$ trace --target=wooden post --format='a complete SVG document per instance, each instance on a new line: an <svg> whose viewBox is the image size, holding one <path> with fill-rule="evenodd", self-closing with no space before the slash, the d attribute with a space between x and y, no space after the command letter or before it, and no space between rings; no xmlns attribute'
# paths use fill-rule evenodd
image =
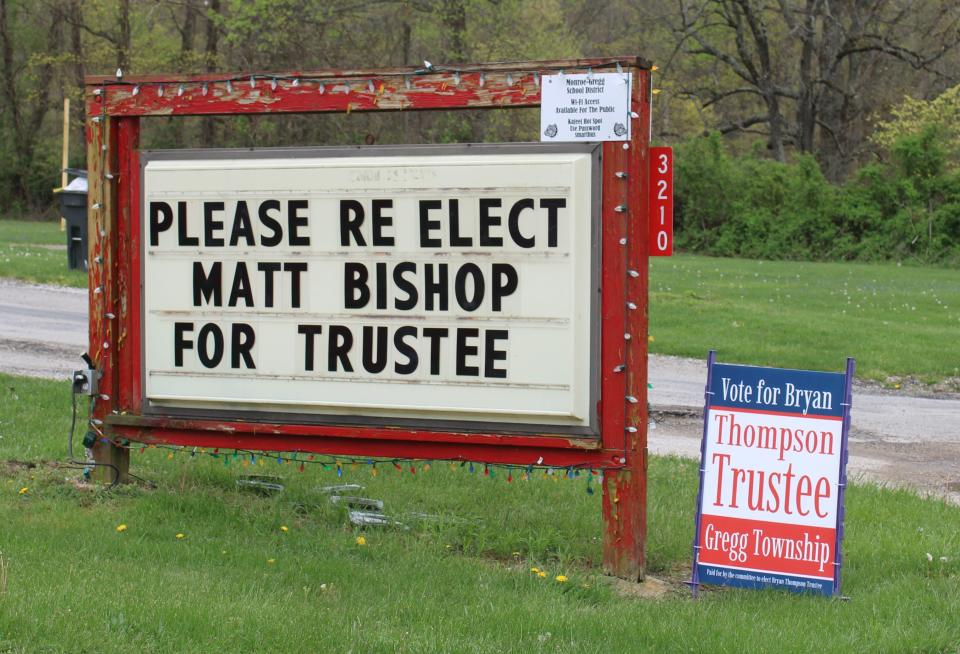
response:
<svg viewBox="0 0 960 654"><path fill-rule="evenodd" d="M68 178L67 169L69 165L69 124L70 102L70 98L64 98L63 115L63 128L62 151L61 180L60 187L65 188L68 183Z"/></svg>
<svg viewBox="0 0 960 654"><path fill-rule="evenodd" d="M647 457L648 272L647 197L649 183L647 165L649 142L649 71L635 70L633 74L631 109L638 118L633 119L630 146L624 150L621 143L612 143L605 151L606 161L614 160L627 177L605 174L605 192L619 180L628 182L611 191L613 203L627 206L626 218L619 218L626 268L623 272L623 304L629 308L624 315L623 326L624 398L603 398L621 407L623 422L612 427L621 430L619 436L623 447L622 468L609 470L604 474L603 493L604 538L603 556L604 572L636 583L644 578L646 561ZM605 215L603 219L617 221L619 217Z"/></svg>
<svg viewBox="0 0 960 654"><path fill-rule="evenodd" d="M87 145L88 175L88 229L89 353L100 376L91 418L93 430L101 429L92 451L96 465L92 478L99 483L127 483L129 479L129 450L115 446L102 430L103 421L111 414L116 404L118 381L115 371L117 340L116 319L120 304L116 286L115 268L118 186L123 180L118 164L117 147L120 120L111 118L99 109L105 100L106 88L99 88L88 95Z"/></svg>

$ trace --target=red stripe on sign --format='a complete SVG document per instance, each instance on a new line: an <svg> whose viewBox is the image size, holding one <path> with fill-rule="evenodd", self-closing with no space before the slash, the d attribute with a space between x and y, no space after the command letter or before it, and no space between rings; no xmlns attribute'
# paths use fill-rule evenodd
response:
<svg viewBox="0 0 960 654"><path fill-rule="evenodd" d="M755 409L751 408L731 407L712 405L709 407L711 411L719 410L719 411L743 413L782 416L809 419L816 419L836 421L843 421L843 416L828 416L824 415L795 413Z"/></svg>
<svg viewBox="0 0 960 654"><path fill-rule="evenodd" d="M836 529L733 518L721 516L703 515L698 542L699 547L698 562L759 571L830 579L834 578L835 547L834 549Z"/></svg>
<svg viewBox="0 0 960 654"><path fill-rule="evenodd" d="M673 252L674 177L673 170L673 153L671 147L651 147L649 151L650 155L650 178L648 212L649 230L649 256L671 256Z"/></svg>

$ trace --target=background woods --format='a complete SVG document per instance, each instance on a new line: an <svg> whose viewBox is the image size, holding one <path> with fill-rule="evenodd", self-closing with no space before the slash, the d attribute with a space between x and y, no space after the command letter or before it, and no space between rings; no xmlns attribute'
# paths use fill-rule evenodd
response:
<svg viewBox="0 0 960 654"><path fill-rule="evenodd" d="M793 258L904 258L957 263L960 238L960 182L957 177L960 49L960 4L950 0L670 0L376 0L0 0L0 212L16 215L55 214L51 189L57 185L62 98L72 98L71 166L84 166L82 83L84 74L170 72L303 70L331 67L439 64L640 53L657 64L654 139L678 146L678 246L710 253ZM157 147L537 140L535 111L414 114L340 116L159 119L145 121L144 146Z"/></svg>

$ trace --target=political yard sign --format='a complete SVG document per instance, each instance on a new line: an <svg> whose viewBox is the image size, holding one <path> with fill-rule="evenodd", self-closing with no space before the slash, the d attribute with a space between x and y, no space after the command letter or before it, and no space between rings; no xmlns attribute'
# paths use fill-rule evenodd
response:
<svg viewBox="0 0 960 654"><path fill-rule="evenodd" d="M817 372L716 363L712 351L709 359L692 581L695 590L700 583L755 588L775 588L828 595L839 593L847 442L854 363L849 359L846 373Z"/></svg>

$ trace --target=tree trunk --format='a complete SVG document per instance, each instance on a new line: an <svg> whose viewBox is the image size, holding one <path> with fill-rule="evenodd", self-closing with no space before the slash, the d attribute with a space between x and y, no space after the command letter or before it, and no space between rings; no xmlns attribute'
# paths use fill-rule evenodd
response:
<svg viewBox="0 0 960 654"><path fill-rule="evenodd" d="M216 70L218 62L219 28L217 21L220 10L220 0L209 0L209 7L206 16L206 37L204 57L204 68L206 72L212 72ZM203 146L208 147L215 143L218 117L211 116L202 118L200 139Z"/></svg>

